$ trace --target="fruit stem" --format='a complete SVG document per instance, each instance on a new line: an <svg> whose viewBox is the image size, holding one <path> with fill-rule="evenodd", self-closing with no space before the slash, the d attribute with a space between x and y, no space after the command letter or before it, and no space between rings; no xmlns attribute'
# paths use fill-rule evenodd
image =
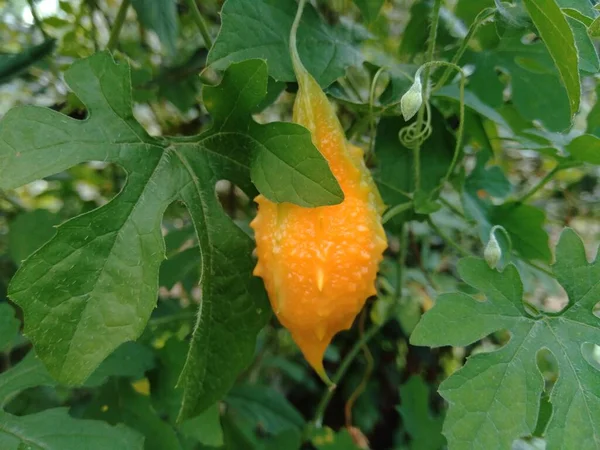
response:
<svg viewBox="0 0 600 450"><path fill-rule="evenodd" d="M292 59L293 67L300 84L300 79L299 74L307 72L299 56L297 45L297 33L300 22L306 2L306 0L299 0L297 11L291 28L289 42L289 51Z"/></svg>

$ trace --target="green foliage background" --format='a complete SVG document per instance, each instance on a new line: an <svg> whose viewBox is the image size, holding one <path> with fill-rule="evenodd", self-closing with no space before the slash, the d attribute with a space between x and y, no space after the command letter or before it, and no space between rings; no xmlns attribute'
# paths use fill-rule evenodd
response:
<svg viewBox="0 0 600 450"><path fill-rule="evenodd" d="M300 449L600 449L599 318L600 262L595 261L600 232L600 107L598 100L600 11L591 0L316 0L307 6L297 34L300 57L334 103L349 140L367 150L366 159L388 208L384 217L389 243L377 280L378 295L371 299L351 330L337 336L325 355L325 365L338 387L329 391L306 363L288 333L273 317L261 280L250 274L255 263L250 223L257 210L252 200L259 192L274 201L314 207L339 203L344 196L306 129L291 122L291 107L297 87L288 50L290 28L297 8L296 0L13 0L0 0L0 449L43 448L57 450L95 448L170 450L225 449L295 450ZM405 123L399 102L422 64L432 60L456 63L466 76L464 93L457 72L440 66L424 76L430 110ZM430 123L432 133L416 148L399 137L407 128ZM497 269L482 259L492 232L502 253Z"/></svg>

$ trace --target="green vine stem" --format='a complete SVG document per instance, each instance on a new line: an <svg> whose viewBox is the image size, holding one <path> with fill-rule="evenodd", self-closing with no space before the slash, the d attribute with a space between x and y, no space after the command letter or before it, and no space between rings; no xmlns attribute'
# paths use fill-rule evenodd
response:
<svg viewBox="0 0 600 450"><path fill-rule="evenodd" d="M205 43L207 49L212 48L213 42L211 37L205 20L201 13L195 0L187 0L188 7L189 7L194 21L199 29Z"/></svg>
<svg viewBox="0 0 600 450"><path fill-rule="evenodd" d="M561 166L557 166L551 170L542 180L523 196L516 202L519 204L524 204L530 199L541 189L549 182L550 182L559 171L563 169Z"/></svg>
<svg viewBox="0 0 600 450"><path fill-rule="evenodd" d="M123 0L120 6L114 23L112 27L106 49L111 51L115 49L118 43L119 37L124 23L126 18L127 12L131 3L131 0Z"/></svg>
<svg viewBox="0 0 600 450"><path fill-rule="evenodd" d="M426 59L427 63L433 61L433 59L437 37L437 31L442 0L435 0L433 6L431 26L428 42L428 47ZM420 156L421 144L417 143L413 150L413 165L415 181L415 192L419 191L421 182L420 178L421 174ZM430 73L430 67L428 66L424 73L423 80L425 104L427 105L429 79ZM416 123L416 129L420 130L423 124L426 108L424 105L419 110Z"/></svg>
<svg viewBox="0 0 600 450"><path fill-rule="evenodd" d="M36 26L40 31L44 37L46 39L50 38L49 37L44 28L41 20L37 13L37 11L33 0L27 0L28 5L30 9L34 22Z"/></svg>
<svg viewBox="0 0 600 450"><path fill-rule="evenodd" d="M445 66L451 70L455 70L460 74L459 93L459 125L456 137L456 143L452 160L448 169L438 187L433 191L432 195L434 195L442 189L454 171L462 146L464 134L465 116L465 93L466 75L460 67L453 63L442 61L431 61L422 65L418 70L415 76L415 80L419 78L422 71L428 72L433 67ZM418 179L416 178L415 186L417 190L420 185L420 161L416 161L420 156L420 150L422 142L431 128L430 122L431 114L429 113L424 129L423 124L419 125L419 120L400 131L400 137L404 145L411 146L416 140L414 150L419 149L414 155L415 160L414 163L419 169ZM427 87L424 81L423 83L424 99L425 107L420 109L419 113L429 109L429 103L426 92ZM417 177L416 171L414 176Z"/></svg>
<svg viewBox="0 0 600 450"><path fill-rule="evenodd" d="M367 161L374 153L375 140L376 128L376 122L374 112L373 113L375 98L376 88L380 77L387 68L381 66L375 74L371 83L369 94L369 123L370 131L369 150L367 156Z"/></svg>
<svg viewBox="0 0 600 450"><path fill-rule="evenodd" d="M486 8L477 15L470 27L467 34L463 40L460 47L455 54L451 62L451 64L457 65L464 54L472 38L483 23L496 13L496 8ZM435 92L444 86L450 76L452 69L451 67L447 67L440 78L432 92Z"/></svg>
<svg viewBox="0 0 600 450"><path fill-rule="evenodd" d="M467 250L463 248L447 235L435 224L430 216L427 217L427 222L429 225L435 232L439 236L456 250L464 257L473 256L473 254Z"/></svg>

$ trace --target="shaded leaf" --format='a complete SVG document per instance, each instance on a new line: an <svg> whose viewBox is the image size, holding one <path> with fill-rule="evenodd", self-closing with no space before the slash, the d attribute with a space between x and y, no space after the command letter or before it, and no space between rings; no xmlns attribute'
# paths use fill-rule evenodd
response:
<svg viewBox="0 0 600 450"><path fill-rule="evenodd" d="M0 54L0 84L8 81L13 77L17 75L32 65L36 63L53 52L56 42L54 39L49 39L38 45L28 48L17 54Z"/></svg>

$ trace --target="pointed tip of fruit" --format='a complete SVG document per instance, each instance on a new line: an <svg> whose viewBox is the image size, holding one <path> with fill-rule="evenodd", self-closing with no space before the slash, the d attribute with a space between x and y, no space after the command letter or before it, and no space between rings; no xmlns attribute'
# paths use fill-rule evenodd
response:
<svg viewBox="0 0 600 450"><path fill-rule="evenodd" d="M257 264L254 269L253 271L253 275L256 276L261 277L263 273L262 266L263 265Z"/></svg>

